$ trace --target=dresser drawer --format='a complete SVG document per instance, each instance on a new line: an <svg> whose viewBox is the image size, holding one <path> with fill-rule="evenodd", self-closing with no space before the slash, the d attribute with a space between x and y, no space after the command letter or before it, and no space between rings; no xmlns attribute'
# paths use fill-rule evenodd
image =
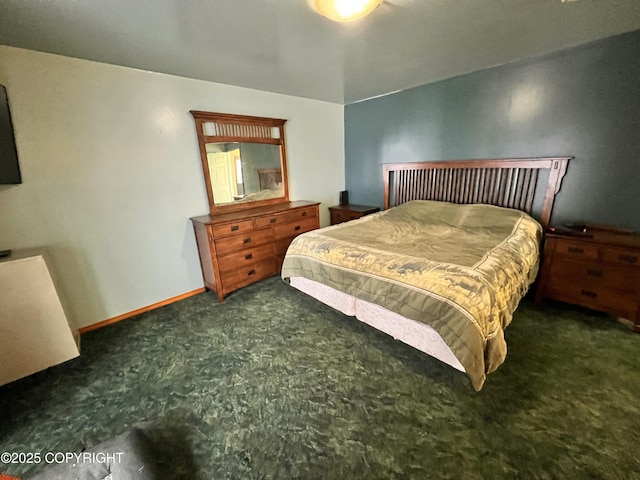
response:
<svg viewBox="0 0 640 480"><path fill-rule="evenodd" d="M579 242L575 242L559 239L555 248L555 252L560 255L566 255L575 258L594 259L598 259L599 255L599 250L598 246Z"/></svg>
<svg viewBox="0 0 640 480"><path fill-rule="evenodd" d="M558 259L553 262L550 269L551 278L557 278L562 280L567 283L572 283L583 287L598 286L616 289L629 292L640 292L640 269L612 265L593 262L582 262L565 259Z"/></svg>
<svg viewBox="0 0 640 480"><path fill-rule="evenodd" d="M234 235L215 240L215 247L218 255L222 255L255 246L264 244L273 241L273 235L271 229L262 229L260 230L253 230L244 234Z"/></svg>
<svg viewBox="0 0 640 480"><path fill-rule="evenodd" d="M284 217L281 213L276 215L272 215L263 217L256 218L255 222L257 227L266 227L273 226L280 223L283 223Z"/></svg>
<svg viewBox="0 0 640 480"><path fill-rule="evenodd" d="M260 246L256 246L218 257L219 268L222 273L225 273L263 260L273 258L275 254L273 243L267 243Z"/></svg>
<svg viewBox="0 0 640 480"><path fill-rule="evenodd" d="M218 238L226 236L250 231L254 229L254 222L251 218L251 220L245 220L234 222L219 224L212 226L212 233L214 238Z"/></svg>
<svg viewBox="0 0 640 480"><path fill-rule="evenodd" d="M332 210L330 213L330 220L332 225L345 222L354 219L361 217L359 216L355 216L346 211L338 210Z"/></svg>
<svg viewBox="0 0 640 480"><path fill-rule="evenodd" d="M296 209L292 211L258 218L256 220L256 226L261 227L274 226L286 223L298 221L310 218L317 218L317 208L315 207L306 208Z"/></svg>
<svg viewBox="0 0 640 480"><path fill-rule="evenodd" d="M316 217L282 224L274 227L275 240L291 237L294 237L302 233L319 228L318 220Z"/></svg>
<svg viewBox="0 0 640 480"><path fill-rule="evenodd" d="M595 285L589 286L583 286L568 282L559 278L551 278L547 286L547 297L557 300L572 303L597 310L611 313L626 318L634 318L638 307L639 294L621 291L619 290Z"/></svg>
<svg viewBox="0 0 640 480"><path fill-rule="evenodd" d="M313 219L317 219L317 207L311 207L309 208L297 209L287 213L283 214L284 219L285 217L285 222L299 222L304 220Z"/></svg>
<svg viewBox="0 0 640 480"><path fill-rule="evenodd" d="M221 274L223 290L224 294L238 289L255 282L259 280L277 274L276 258L270 258L250 265L243 266L234 270L226 272Z"/></svg>
<svg viewBox="0 0 640 480"><path fill-rule="evenodd" d="M286 253L289 246L295 237L285 237L287 238L280 239L275 242L275 250L276 256L280 256L284 257Z"/></svg>
<svg viewBox="0 0 640 480"><path fill-rule="evenodd" d="M606 248L603 252L603 261L608 262L625 265L637 266L640 270L640 252L635 250L631 250L618 248Z"/></svg>

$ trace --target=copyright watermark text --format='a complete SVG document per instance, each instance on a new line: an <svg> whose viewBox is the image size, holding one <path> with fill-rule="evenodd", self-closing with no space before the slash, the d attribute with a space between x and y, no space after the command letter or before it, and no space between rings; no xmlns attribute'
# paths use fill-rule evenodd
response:
<svg viewBox="0 0 640 480"><path fill-rule="evenodd" d="M121 463L124 453L122 452L26 452L4 452L0 454L0 463L5 464L38 464L42 463L53 464L80 464L89 463L106 464Z"/></svg>

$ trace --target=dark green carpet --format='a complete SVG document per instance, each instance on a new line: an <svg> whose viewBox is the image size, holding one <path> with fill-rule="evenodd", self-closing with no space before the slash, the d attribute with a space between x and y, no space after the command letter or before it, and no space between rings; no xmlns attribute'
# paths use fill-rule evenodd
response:
<svg viewBox="0 0 640 480"><path fill-rule="evenodd" d="M110 438L135 425L145 430L168 479L358 479L557 479L640 479L640 463L637 449L640 444L640 337L609 317L554 303L537 306L525 300L506 333L509 351L506 363L489 377L482 391L476 394L465 375L307 297L275 277L232 294L222 305L209 292L84 335L81 358L0 388L0 451L30 452L77 451ZM27 475L42 469L45 465L0 465L8 473Z"/></svg>

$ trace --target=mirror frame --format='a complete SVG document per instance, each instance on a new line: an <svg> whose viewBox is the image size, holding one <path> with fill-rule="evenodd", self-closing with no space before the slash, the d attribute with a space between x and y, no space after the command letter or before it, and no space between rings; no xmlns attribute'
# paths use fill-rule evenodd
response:
<svg viewBox="0 0 640 480"><path fill-rule="evenodd" d="M286 120L282 119L190 110L195 122L210 212L211 215L227 212L243 210L266 205L289 202L289 196L284 127ZM279 145L283 190L284 196L271 199L242 202L232 202L219 205L215 204L206 150L206 144L211 143L238 143L244 142ZM214 124L215 135L206 135L203 126L208 123Z"/></svg>

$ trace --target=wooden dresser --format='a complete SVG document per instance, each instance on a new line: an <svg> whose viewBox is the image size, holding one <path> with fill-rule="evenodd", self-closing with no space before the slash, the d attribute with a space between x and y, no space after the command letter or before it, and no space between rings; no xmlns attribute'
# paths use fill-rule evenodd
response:
<svg viewBox="0 0 640 480"><path fill-rule="evenodd" d="M536 294L536 302L548 298L579 305L634 321L634 331L640 332L640 236L628 233L620 233L604 230L595 230L583 235L569 235L547 234L544 249L544 259Z"/></svg>
<svg viewBox="0 0 640 480"><path fill-rule="evenodd" d="M265 278L276 274L280 271L286 251L293 238L304 232L319 228L319 202L295 201L258 207L240 211L195 217L191 218L195 232L205 286L209 289L215 291L220 302L231 292Z"/></svg>
<svg viewBox="0 0 640 480"><path fill-rule="evenodd" d="M377 212L381 209L377 207L365 205L354 205L349 204L343 205L329 207L331 225L337 224L356 219L369 214Z"/></svg>

